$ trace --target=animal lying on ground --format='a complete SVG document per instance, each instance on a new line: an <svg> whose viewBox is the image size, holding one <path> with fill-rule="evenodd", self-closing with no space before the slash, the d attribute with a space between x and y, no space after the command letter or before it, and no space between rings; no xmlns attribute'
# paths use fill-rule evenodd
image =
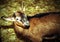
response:
<svg viewBox="0 0 60 42"><path fill-rule="evenodd" d="M8 21L12 20L14 20L14 28L16 32L16 33L21 34L24 36L28 37L31 41L32 39L32 42L42 42L42 40L45 35L49 35L54 34L56 33L60 35L60 11L59 13L57 12L51 12L39 14L36 15L31 17L28 17L28 20L27 17L27 16L20 12L16 12L18 13L15 13L14 18L9 17L11 18L3 18ZM18 16L18 17L17 18L17 16ZM10 19L11 20L9 20L9 19ZM29 29L26 29L27 28Z"/></svg>

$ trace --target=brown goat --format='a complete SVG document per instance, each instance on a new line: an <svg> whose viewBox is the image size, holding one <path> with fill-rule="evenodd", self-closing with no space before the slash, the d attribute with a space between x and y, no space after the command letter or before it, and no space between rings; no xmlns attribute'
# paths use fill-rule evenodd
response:
<svg viewBox="0 0 60 42"><path fill-rule="evenodd" d="M60 14L51 14L38 18L32 18L29 20L30 24L30 25L29 29L25 29L19 26L19 25L20 24L15 21L14 23L15 27L15 31L18 33L22 34L23 36L27 36L28 38L34 42L42 42L42 38L46 35L50 35L55 33L59 33L60 35Z"/></svg>
<svg viewBox="0 0 60 42"><path fill-rule="evenodd" d="M33 17L29 19L30 27L28 29L24 29L24 26L20 26L22 25L17 21L14 21L14 28L17 33L22 34L22 35L27 37L31 40L33 41L31 42L42 42L42 40L45 35L49 35L57 33L60 34L60 14L50 14L40 17L36 18L38 17Z"/></svg>

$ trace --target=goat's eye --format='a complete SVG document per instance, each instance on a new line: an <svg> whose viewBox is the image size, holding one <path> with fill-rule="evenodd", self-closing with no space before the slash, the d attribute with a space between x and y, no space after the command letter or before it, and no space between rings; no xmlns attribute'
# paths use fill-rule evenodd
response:
<svg viewBox="0 0 60 42"><path fill-rule="evenodd" d="M20 20L18 18L15 20Z"/></svg>
<svg viewBox="0 0 60 42"><path fill-rule="evenodd" d="M19 21L22 19L20 17L16 17L16 20Z"/></svg>

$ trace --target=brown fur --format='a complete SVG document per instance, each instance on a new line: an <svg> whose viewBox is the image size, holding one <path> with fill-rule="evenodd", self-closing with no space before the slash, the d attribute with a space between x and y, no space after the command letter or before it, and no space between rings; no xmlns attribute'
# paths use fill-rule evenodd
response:
<svg viewBox="0 0 60 42"><path fill-rule="evenodd" d="M28 21L30 21L30 25L29 29L25 29L17 25L20 24L15 21L14 23L15 27L15 31L18 33L22 34L23 36L27 36L28 38L34 42L42 42L42 40L43 36L52 34L57 33L59 33L60 35L60 14L49 14L51 15L47 15L40 18L32 18Z"/></svg>

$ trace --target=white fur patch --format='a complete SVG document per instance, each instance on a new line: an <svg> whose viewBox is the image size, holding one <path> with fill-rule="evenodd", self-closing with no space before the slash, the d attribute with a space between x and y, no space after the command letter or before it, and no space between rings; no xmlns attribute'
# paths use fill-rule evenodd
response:
<svg viewBox="0 0 60 42"><path fill-rule="evenodd" d="M10 21L14 21L16 20L12 17L8 18L4 18L5 20Z"/></svg>

